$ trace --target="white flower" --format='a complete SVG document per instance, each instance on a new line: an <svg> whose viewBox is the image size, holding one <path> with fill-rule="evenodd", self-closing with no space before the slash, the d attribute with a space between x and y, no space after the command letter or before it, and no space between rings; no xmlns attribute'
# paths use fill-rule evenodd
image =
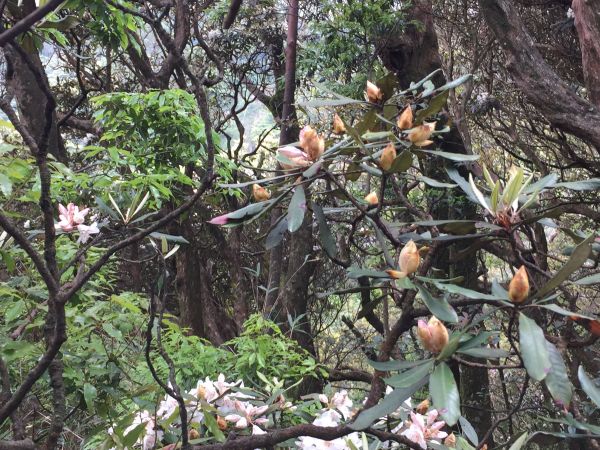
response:
<svg viewBox="0 0 600 450"><path fill-rule="evenodd" d="M325 404L328 409L340 411L345 420L349 419L351 415L353 403L349 397L346 390L342 390L342 391L334 393L330 400L325 394L319 394L318 398L321 403Z"/></svg>
<svg viewBox="0 0 600 450"><path fill-rule="evenodd" d="M573 8L570 8L568 9L566 14L567 18L572 19L575 17L574 12L572 9Z"/></svg>
<svg viewBox="0 0 600 450"><path fill-rule="evenodd" d="M66 207L59 203L59 217L60 221L55 225L56 229L60 229L64 232L69 232L73 230L76 226L83 223L88 212L89 212L89 208L85 208L80 210L78 206L74 205L73 203L69 203Z"/></svg>
<svg viewBox="0 0 600 450"><path fill-rule="evenodd" d="M78 237L77 243L85 243L88 241L92 234L96 234L100 232L98 226L99 225L95 222L90 225L86 225L82 224L77 225L77 228L80 234L79 239Z"/></svg>
<svg viewBox="0 0 600 450"><path fill-rule="evenodd" d="M28 220L24 222L23 226L25 229L29 229L31 225L31 221L29 220Z"/></svg>
<svg viewBox="0 0 600 450"><path fill-rule="evenodd" d="M267 405L257 407L247 402L242 402L236 399L235 404L235 412L226 416L224 420L235 423L235 427L242 429L255 424L261 425L267 423L268 419L260 417L267 411L268 407Z"/></svg>
<svg viewBox="0 0 600 450"><path fill-rule="evenodd" d="M303 450L319 450L323 449L338 450L350 450L353 448L347 443L350 442L354 445L354 448L359 448L361 445L361 440L358 433L351 433L350 435L329 441L325 441L317 438L306 436L301 436L298 441L296 441L297 448ZM330 409L325 411L313 421L314 425L325 427L334 427L338 425L341 420L342 416L336 411Z"/></svg>

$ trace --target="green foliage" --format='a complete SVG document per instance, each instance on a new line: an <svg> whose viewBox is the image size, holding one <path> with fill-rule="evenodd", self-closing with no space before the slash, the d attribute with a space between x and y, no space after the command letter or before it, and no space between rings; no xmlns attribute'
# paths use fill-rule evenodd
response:
<svg viewBox="0 0 600 450"><path fill-rule="evenodd" d="M312 28L308 42L302 47L300 60L301 70L306 72L310 78L317 79L336 80L343 83L336 86L341 94L351 96L362 95L366 79L375 79L384 73L376 54L376 46L378 41L400 33L408 25L402 3L391 0L369 0L364 2L327 2L323 4L321 14L328 19L311 22Z"/></svg>
<svg viewBox="0 0 600 450"><path fill-rule="evenodd" d="M288 385L296 383L305 377L323 375L316 361L293 340L284 336L280 328L274 322L264 319L260 314L253 314L245 323L243 333L226 344L233 347L236 357L232 368L235 375L256 386L264 385L265 379L276 378L283 381Z"/></svg>

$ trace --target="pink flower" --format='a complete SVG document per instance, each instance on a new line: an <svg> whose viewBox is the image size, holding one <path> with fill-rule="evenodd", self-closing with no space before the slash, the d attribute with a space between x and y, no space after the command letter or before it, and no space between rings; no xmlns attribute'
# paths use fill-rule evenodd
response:
<svg viewBox="0 0 600 450"><path fill-rule="evenodd" d="M309 155L303 151L295 147L291 146L286 146L278 149L277 151L279 155L283 157L287 161L280 161L282 167L288 170L295 169L301 167L306 167L310 165L311 161Z"/></svg>
<svg viewBox="0 0 600 450"><path fill-rule="evenodd" d="M224 225L228 222L229 218L228 219L228 214L224 214L216 217L207 222L216 225Z"/></svg>
<svg viewBox="0 0 600 450"><path fill-rule="evenodd" d="M411 420L409 428L400 434L421 446L421 448L426 449L427 445L426 441L434 439L442 439L447 436L447 432L440 431L445 425L445 421L435 421L438 416L438 411L434 409L428 412L426 422L423 415L417 413L411 412Z"/></svg>
<svg viewBox="0 0 600 450"><path fill-rule="evenodd" d="M59 217L60 221L55 225L56 229L60 229L65 232L69 232L73 230L76 226L81 224L84 222L86 214L89 212L89 208L85 208L81 210L78 209L80 208L72 203L69 203L66 207L59 203Z"/></svg>

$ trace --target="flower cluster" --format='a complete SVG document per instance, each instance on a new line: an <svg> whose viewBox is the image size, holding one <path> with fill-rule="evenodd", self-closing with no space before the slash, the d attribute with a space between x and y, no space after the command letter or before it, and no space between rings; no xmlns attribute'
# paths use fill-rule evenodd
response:
<svg viewBox="0 0 600 450"><path fill-rule="evenodd" d="M55 228L66 233L73 231L77 229L79 233L78 243L84 243L88 241L92 234L96 234L100 232L97 222L93 221L90 225L84 225L85 217L89 213L89 208L80 209L76 204L69 203L66 207L59 203L59 222L55 224Z"/></svg>
<svg viewBox="0 0 600 450"><path fill-rule="evenodd" d="M196 387L183 394L189 426L188 438L193 439L200 438L201 425L207 425L206 413L215 416L211 422L215 422L220 430L234 429L239 430L248 429L253 435L264 434L269 421L265 414L276 411L292 410L296 409L280 395L272 405L259 404L258 398L241 392L244 388L242 381L227 383L222 373L215 382L207 378L198 382ZM428 442L444 439L449 435L441 430L445 425L445 421L437 421L438 411L434 409L429 410L429 401L423 401L413 410L411 399L407 399L397 410L376 423L374 427L383 427L387 421L393 420L395 425L391 431L407 438L425 449ZM146 450L158 447L168 431L168 427L181 427L177 412L178 402L170 396L165 396L158 406L154 415L147 411L137 413L131 425L124 430L124 437L133 432L138 432L136 446ZM356 412L346 389L329 395L321 394L313 394L308 397L318 400L322 406L311 424L322 427L336 427L352 419ZM328 441L308 436L302 436L294 443L299 450L349 450L363 447L360 433L354 432L345 436ZM397 448L397 442L388 441L382 443L384 449ZM108 432L117 441L114 428L110 428ZM392 388L388 387L386 394L392 393Z"/></svg>
<svg viewBox="0 0 600 450"><path fill-rule="evenodd" d="M204 381L199 380L196 387L183 394L186 407L188 422L190 426L190 438L195 438L198 434L196 428L205 423L205 410L202 406L210 405L217 410L217 424L221 430L227 429L230 425L237 429L252 427L252 434L263 434L264 430L259 427L267 424L268 420L264 415L268 409L268 405L256 406L251 401L256 401L255 397L236 391L244 388L243 382L229 383L225 381L225 376L221 373L215 382L207 377ZM162 439L165 433L160 424L170 421L179 406L176 399L167 395L159 404L154 417L147 411L142 411L137 414L132 424L125 429L124 436L143 423L145 427L137 442L145 450L153 449ZM283 409L288 407L288 403L280 402L279 407ZM178 417L172 425L180 426ZM114 430L109 429L109 434L114 435Z"/></svg>
<svg viewBox="0 0 600 450"><path fill-rule="evenodd" d="M349 397L347 391L343 390L335 393L329 399L325 394L321 394L317 397L321 403L325 405L325 409L312 421L314 425L325 427L335 427L341 424L342 419L347 420L352 417L352 410L353 402ZM352 445L356 448L360 447L361 440L358 433L352 433L346 436L329 441L325 441L317 438L306 436L300 437L296 444L297 448L303 450L317 450L321 449L342 450L350 450Z"/></svg>

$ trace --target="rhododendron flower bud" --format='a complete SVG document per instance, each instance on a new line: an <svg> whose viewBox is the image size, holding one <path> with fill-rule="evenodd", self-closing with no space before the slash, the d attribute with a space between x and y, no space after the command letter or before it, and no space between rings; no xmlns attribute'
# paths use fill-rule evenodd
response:
<svg viewBox="0 0 600 450"><path fill-rule="evenodd" d="M447 330L443 323L434 316L432 316L427 323L422 320L418 320L418 330L417 328L418 335L425 349L433 353L439 353L447 344L449 339L449 335Z"/></svg>
<svg viewBox="0 0 600 450"><path fill-rule="evenodd" d="M453 448L457 447L456 446L456 438L454 434L453 433L449 434L443 442L443 443L446 447Z"/></svg>
<svg viewBox="0 0 600 450"><path fill-rule="evenodd" d="M374 103L378 103L383 98L383 94L379 88L373 83L369 81L367 81L366 89L365 94L368 101Z"/></svg>
<svg viewBox="0 0 600 450"><path fill-rule="evenodd" d="M433 142L429 139L432 133L435 129L435 122L431 123L425 123L412 129L408 134L408 139L416 146L422 147L429 145Z"/></svg>
<svg viewBox="0 0 600 450"><path fill-rule="evenodd" d="M263 187L258 184L254 184L252 188L253 197L256 202L260 202L268 200L271 198L271 193L267 189Z"/></svg>
<svg viewBox="0 0 600 450"><path fill-rule="evenodd" d="M396 158L397 154L394 144L390 142L383 150L380 159L379 163L382 169L388 171L391 167L395 158Z"/></svg>
<svg viewBox="0 0 600 450"><path fill-rule="evenodd" d="M305 126L300 132L300 145L305 152L308 156L310 160L315 161L323 154L324 148L324 139L318 135L316 131L310 126Z"/></svg>
<svg viewBox="0 0 600 450"><path fill-rule="evenodd" d="M377 194L378 193L372 192L365 197L365 201L371 205L376 205L380 202L379 201Z"/></svg>
<svg viewBox="0 0 600 450"><path fill-rule="evenodd" d="M218 427L221 431L225 431L226 430L228 426L227 422L223 417L219 416L217 416L217 423Z"/></svg>
<svg viewBox="0 0 600 450"><path fill-rule="evenodd" d="M200 438L200 434L199 433L196 429L193 428L189 430L188 435L188 439L192 440Z"/></svg>
<svg viewBox="0 0 600 450"><path fill-rule="evenodd" d="M333 132L336 134L341 135L347 132L344 124L341 118L340 118L338 114L334 114L333 125Z"/></svg>
<svg viewBox="0 0 600 450"><path fill-rule="evenodd" d="M278 154L284 157L288 161L286 162L279 161L283 169L289 170L301 167L305 167L310 165L311 163L307 154L303 151L295 147L291 146L286 146L280 148L277 150Z"/></svg>
<svg viewBox="0 0 600 450"><path fill-rule="evenodd" d="M529 282L527 273L525 267L522 265L512 279L509 285L509 296L510 300L514 303L520 303L524 302L527 298L529 294Z"/></svg>
<svg viewBox="0 0 600 450"><path fill-rule="evenodd" d="M404 278L408 275L404 272L395 270L388 270L384 271L392 278L395 279L399 279Z"/></svg>
<svg viewBox="0 0 600 450"><path fill-rule="evenodd" d="M399 258L399 266L401 271L409 275L417 271L420 263L420 255L416 245L411 239L403 248L400 253Z"/></svg>
<svg viewBox="0 0 600 450"><path fill-rule="evenodd" d="M428 399L426 399L419 403L415 409L417 413L421 414L425 414L429 409L430 405L430 403Z"/></svg>
<svg viewBox="0 0 600 450"><path fill-rule="evenodd" d="M413 114L412 109L409 104L403 111L399 117L398 116L397 125L400 130L404 130L409 129L413 127Z"/></svg>

